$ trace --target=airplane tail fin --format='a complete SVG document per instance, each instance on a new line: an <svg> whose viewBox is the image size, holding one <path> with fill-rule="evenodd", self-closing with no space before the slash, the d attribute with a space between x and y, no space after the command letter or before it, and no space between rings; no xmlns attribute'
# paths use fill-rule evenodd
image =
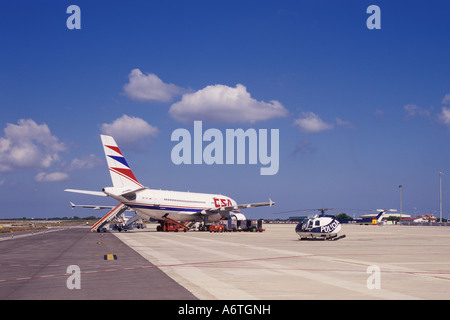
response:
<svg viewBox="0 0 450 320"><path fill-rule="evenodd" d="M376 218L377 220L377 222L381 222L387 211L391 212L395 212L398 210L394 209L377 209L377 210L379 213Z"/></svg>
<svg viewBox="0 0 450 320"><path fill-rule="evenodd" d="M381 221L383 217L385 212L383 211L379 213L376 217L377 223L381 222Z"/></svg>
<svg viewBox="0 0 450 320"><path fill-rule="evenodd" d="M101 138L105 154L111 177L112 181L114 187L124 187L141 188L143 187L138 181L134 175L113 137L105 135L101 135Z"/></svg>

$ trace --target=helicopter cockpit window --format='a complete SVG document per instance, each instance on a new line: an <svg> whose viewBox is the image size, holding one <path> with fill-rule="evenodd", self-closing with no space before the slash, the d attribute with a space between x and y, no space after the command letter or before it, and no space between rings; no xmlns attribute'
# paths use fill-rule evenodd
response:
<svg viewBox="0 0 450 320"><path fill-rule="evenodd" d="M312 228L313 224L313 220L310 220L309 223L308 228Z"/></svg>
<svg viewBox="0 0 450 320"><path fill-rule="evenodd" d="M308 224L308 220L305 220L302 224L301 228L303 229L301 230L305 230L307 228Z"/></svg>

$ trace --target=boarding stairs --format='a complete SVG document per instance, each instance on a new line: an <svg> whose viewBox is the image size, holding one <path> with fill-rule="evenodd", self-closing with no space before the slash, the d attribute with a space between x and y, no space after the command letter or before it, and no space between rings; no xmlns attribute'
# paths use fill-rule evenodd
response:
<svg viewBox="0 0 450 320"><path fill-rule="evenodd" d="M128 208L125 204L120 204L109 212L92 226L91 229L92 232L96 232L94 231L100 232L100 231L105 225L121 215L124 211L128 209Z"/></svg>

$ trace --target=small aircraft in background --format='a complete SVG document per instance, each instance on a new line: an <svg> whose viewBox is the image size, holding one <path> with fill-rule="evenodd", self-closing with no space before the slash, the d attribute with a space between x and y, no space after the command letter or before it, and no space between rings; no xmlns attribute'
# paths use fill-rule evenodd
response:
<svg viewBox="0 0 450 320"><path fill-rule="evenodd" d="M364 225L376 225L381 222L386 212L397 212L397 210L395 209L377 209L378 214L376 216L360 218L356 218L350 221L352 223L354 223Z"/></svg>

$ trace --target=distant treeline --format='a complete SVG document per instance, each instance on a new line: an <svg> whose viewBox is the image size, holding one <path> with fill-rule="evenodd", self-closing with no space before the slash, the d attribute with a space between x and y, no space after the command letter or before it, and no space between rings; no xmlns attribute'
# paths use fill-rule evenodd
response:
<svg viewBox="0 0 450 320"><path fill-rule="evenodd" d="M60 217L40 218L30 218L26 217L18 218L0 218L0 220L23 220L27 221L46 220L50 221L57 220L62 220L66 221L73 220L97 220L101 218L95 216L79 217L78 216L68 217L64 216L66 217Z"/></svg>

